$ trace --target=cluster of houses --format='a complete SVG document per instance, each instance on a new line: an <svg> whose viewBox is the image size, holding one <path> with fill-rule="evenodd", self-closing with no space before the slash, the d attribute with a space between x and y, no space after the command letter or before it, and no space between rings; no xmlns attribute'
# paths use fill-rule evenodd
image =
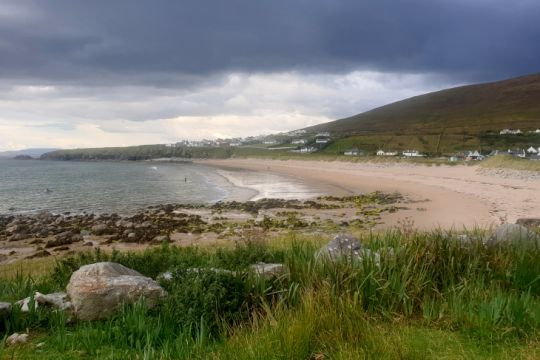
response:
<svg viewBox="0 0 540 360"><path fill-rule="evenodd" d="M522 130L518 129L504 129L499 132L500 135L517 135L525 133ZM530 130L529 133L531 133L540 134L540 129L535 129L537 130Z"/></svg>

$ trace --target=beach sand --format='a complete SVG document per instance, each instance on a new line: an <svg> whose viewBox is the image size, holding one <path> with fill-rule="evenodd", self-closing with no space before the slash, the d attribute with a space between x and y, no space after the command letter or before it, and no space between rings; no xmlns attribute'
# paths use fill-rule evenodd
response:
<svg viewBox="0 0 540 360"><path fill-rule="evenodd" d="M521 217L540 217L540 179L536 175L517 171L499 170L487 170L474 166L459 165L455 166L429 166L406 163L363 163L285 160L247 159L229 159L225 160L205 160L198 163L226 169L241 169L270 172L295 178L327 194L342 195L375 191L398 192L408 197L411 202L407 205L409 209L385 216L385 226L390 227L407 218L414 221L414 226L420 229L445 228L455 229L493 226L503 222L512 222Z"/></svg>

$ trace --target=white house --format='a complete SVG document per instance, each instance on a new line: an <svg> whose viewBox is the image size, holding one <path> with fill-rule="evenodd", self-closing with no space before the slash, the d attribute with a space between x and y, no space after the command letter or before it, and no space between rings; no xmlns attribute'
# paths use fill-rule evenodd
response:
<svg viewBox="0 0 540 360"><path fill-rule="evenodd" d="M317 148L313 147L303 147L300 149L300 153L311 153L317 151Z"/></svg>
<svg viewBox="0 0 540 360"><path fill-rule="evenodd" d="M406 157L424 157L425 155L420 153L416 150L407 150L402 152L402 155Z"/></svg>
<svg viewBox="0 0 540 360"><path fill-rule="evenodd" d="M292 140L291 144L298 145L302 145L307 143L307 140L305 139L294 139L296 140Z"/></svg>
<svg viewBox="0 0 540 360"><path fill-rule="evenodd" d="M349 149L344 152L344 155L349 156L358 156L359 154L360 153L358 148L351 148L353 149Z"/></svg>
<svg viewBox="0 0 540 360"><path fill-rule="evenodd" d="M330 137L330 133L328 132L321 132L317 134L316 137Z"/></svg>
<svg viewBox="0 0 540 360"><path fill-rule="evenodd" d="M274 139L270 140L265 140L263 143L267 145L273 145L277 144L277 140L273 140Z"/></svg>
<svg viewBox="0 0 540 360"><path fill-rule="evenodd" d="M376 154L378 156L395 156L399 154L395 151L390 151L386 152L382 150L378 150Z"/></svg>
<svg viewBox="0 0 540 360"><path fill-rule="evenodd" d="M315 144L325 144L329 142L330 142L330 138L328 137L317 137L315 142L317 143Z"/></svg>
<svg viewBox="0 0 540 360"><path fill-rule="evenodd" d="M527 149L527 153L532 154L537 154L538 152L538 151L535 147L531 146L531 147Z"/></svg>
<svg viewBox="0 0 540 360"><path fill-rule="evenodd" d="M522 131L519 129L504 129L500 131L500 135L517 134L522 134Z"/></svg>
<svg viewBox="0 0 540 360"><path fill-rule="evenodd" d="M485 157L479 153L479 151L475 150L477 151L469 151L466 156L466 160L468 161L473 160L483 160Z"/></svg>

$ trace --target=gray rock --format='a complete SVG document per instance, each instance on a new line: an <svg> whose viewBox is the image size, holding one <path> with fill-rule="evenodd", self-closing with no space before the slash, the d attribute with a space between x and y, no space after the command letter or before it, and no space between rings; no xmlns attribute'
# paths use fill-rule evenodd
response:
<svg viewBox="0 0 540 360"><path fill-rule="evenodd" d="M70 310L72 307L72 305L67 294L62 292L53 293L44 295L36 292L35 297L35 301L40 305L49 307L60 310Z"/></svg>
<svg viewBox="0 0 540 360"><path fill-rule="evenodd" d="M109 262L102 262L83 266L73 273L67 287L67 292L72 302L75 315L80 320L94 320L108 317L124 303L133 303L143 297L147 306L151 308L158 304L167 294L156 281L144 276L139 273L120 264Z"/></svg>
<svg viewBox="0 0 540 360"><path fill-rule="evenodd" d="M12 307L11 303L1 302L0 303L0 319L7 317L11 312Z"/></svg>
<svg viewBox="0 0 540 360"><path fill-rule="evenodd" d="M527 228L521 225L517 224L503 224L496 228L491 237L487 243L488 245L492 245L504 243L511 243L522 242L526 243L531 242L536 238L536 235Z"/></svg>
<svg viewBox="0 0 540 360"><path fill-rule="evenodd" d="M285 268L283 264L277 263L268 263L260 262L249 267L258 275L262 277L269 278L276 277L281 275L285 272Z"/></svg>
<svg viewBox="0 0 540 360"><path fill-rule="evenodd" d="M12 345L23 344L27 342L28 338L28 334L23 334L15 333L11 335L6 339L6 343L9 345Z"/></svg>
<svg viewBox="0 0 540 360"><path fill-rule="evenodd" d="M94 235L103 235L108 233L109 231L109 229L107 225L103 224L97 224L93 226L92 226L91 230Z"/></svg>
<svg viewBox="0 0 540 360"><path fill-rule="evenodd" d="M47 294L43 294L37 291L34 295L33 299L30 297L17 301L16 304L20 307L22 312L29 312L33 300L34 308L44 307L48 307L57 310L70 310L72 307L67 294L62 292Z"/></svg>
<svg viewBox="0 0 540 360"><path fill-rule="evenodd" d="M344 257L359 258L361 249L361 244L359 240L353 236L349 235L340 234L338 235L324 247L319 251L318 256L324 256L335 260Z"/></svg>

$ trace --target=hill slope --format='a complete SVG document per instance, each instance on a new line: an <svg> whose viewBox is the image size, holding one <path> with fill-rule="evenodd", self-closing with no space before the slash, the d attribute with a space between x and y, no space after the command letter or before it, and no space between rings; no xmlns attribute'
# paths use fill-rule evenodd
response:
<svg viewBox="0 0 540 360"><path fill-rule="evenodd" d="M377 108L367 112L347 118L307 128L308 131L330 131L335 133L363 135L372 133L403 134L464 134L476 134L499 130L503 128L511 128L532 129L540 128L540 73L497 82L466 86L439 91L407 99Z"/></svg>

